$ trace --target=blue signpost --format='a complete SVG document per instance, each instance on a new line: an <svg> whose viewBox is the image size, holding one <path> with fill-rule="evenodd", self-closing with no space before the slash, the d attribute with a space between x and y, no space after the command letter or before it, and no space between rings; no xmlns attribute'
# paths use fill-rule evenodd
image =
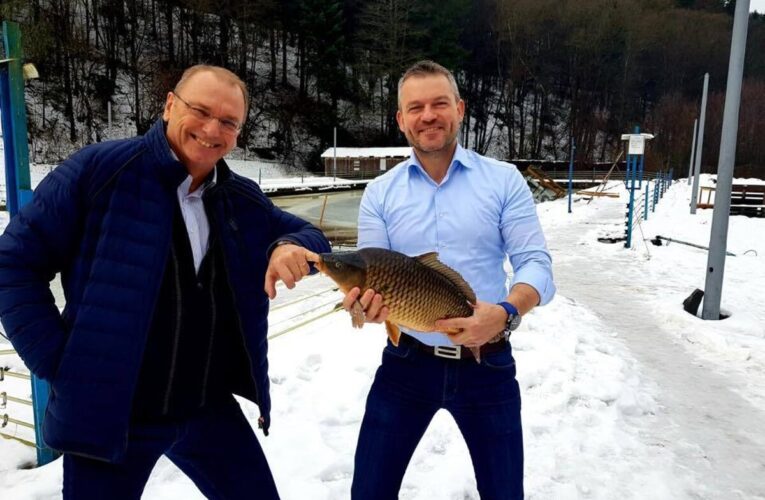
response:
<svg viewBox="0 0 765 500"><path fill-rule="evenodd" d="M21 206L31 200L32 196L29 168L29 159L24 94L24 74L22 63L21 34L17 23L2 21L2 32L4 56L0 63L0 112L2 116L2 126L5 156L7 210L11 216L15 215ZM46 446L42 439L41 426L49 395L49 387L47 382L32 376L32 395L38 466L44 465L55 459L59 454Z"/></svg>
<svg viewBox="0 0 765 500"><path fill-rule="evenodd" d="M634 134L623 134L621 138L628 141L626 187L629 191L630 196L627 208L627 217L625 233L625 248L631 248L632 244L632 230L633 222L636 216L635 203L635 190L641 191L642 187L644 168L644 150L646 141L655 137L651 134L641 133L639 127L635 127ZM644 216L647 216L647 203L644 207Z"/></svg>
<svg viewBox="0 0 765 500"><path fill-rule="evenodd" d="M649 189L650 181L646 180L645 193L644 210L644 220L648 220L649 202Z"/></svg>

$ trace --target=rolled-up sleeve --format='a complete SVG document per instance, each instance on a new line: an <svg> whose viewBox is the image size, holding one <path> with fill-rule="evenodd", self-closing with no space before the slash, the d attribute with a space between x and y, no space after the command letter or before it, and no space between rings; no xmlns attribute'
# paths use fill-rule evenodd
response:
<svg viewBox="0 0 765 500"><path fill-rule="evenodd" d="M522 175L516 169L508 180L506 195L501 218L501 230L505 245L505 250L513 270L512 284L523 283L530 285L537 291L540 297L540 306L552 301L556 290L553 279L551 255L548 250L531 193Z"/></svg>

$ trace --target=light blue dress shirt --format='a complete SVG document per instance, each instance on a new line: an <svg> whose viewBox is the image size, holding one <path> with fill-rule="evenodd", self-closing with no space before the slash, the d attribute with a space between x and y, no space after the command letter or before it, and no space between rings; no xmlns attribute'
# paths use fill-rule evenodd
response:
<svg viewBox="0 0 765 500"><path fill-rule="evenodd" d="M435 251L442 262L459 272L473 288L479 300L494 303L504 300L508 294L507 277L502 267L507 257L513 269L512 283L527 283L539 293L542 305L548 303L555 294L551 260L537 215L533 198L525 180L514 165L481 156L458 145L445 177L439 185L425 172L414 153L408 159L368 184L361 200L358 224L358 248L375 247L396 250L411 257ZM452 345L446 334L403 330L422 342L431 345Z"/></svg>
<svg viewBox="0 0 765 500"><path fill-rule="evenodd" d="M196 272L198 273L203 259L209 249L209 236L210 232L209 223L205 210L202 196L206 190L215 185L217 178L217 167L215 167L212 179L205 182L192 192L188 191L194 179L190 174L177 188L177 195L182 215L189 239Z"/></svg>

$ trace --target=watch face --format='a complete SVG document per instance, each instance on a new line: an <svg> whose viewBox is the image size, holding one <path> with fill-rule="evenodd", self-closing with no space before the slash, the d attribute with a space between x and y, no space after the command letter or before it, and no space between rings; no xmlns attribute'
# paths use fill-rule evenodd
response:
<svg viewBox="0 0 765 500"><path fill-rule="evenodd" d="M509 331L513 331L518 328L521 322L521 317L518 313L510 318L509 318L507 323L506 328Z"/></svg>

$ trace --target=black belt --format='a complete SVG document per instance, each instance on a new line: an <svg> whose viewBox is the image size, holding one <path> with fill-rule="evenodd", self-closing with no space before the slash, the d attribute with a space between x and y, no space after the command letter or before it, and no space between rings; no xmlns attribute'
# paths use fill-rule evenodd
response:
<svg viewBox="0 0 765 500"><path fill-rule="evenodd" d="M431 346L423 343L411 336L402 333L400 340L400 344L406 345L435 356L450 359L474 359L473 353L468 347L456 345L450 346ZM501 351L508 347L508 341L503 339L499 341L485 344L480 347L480 354L482 356Z"/></svg>

